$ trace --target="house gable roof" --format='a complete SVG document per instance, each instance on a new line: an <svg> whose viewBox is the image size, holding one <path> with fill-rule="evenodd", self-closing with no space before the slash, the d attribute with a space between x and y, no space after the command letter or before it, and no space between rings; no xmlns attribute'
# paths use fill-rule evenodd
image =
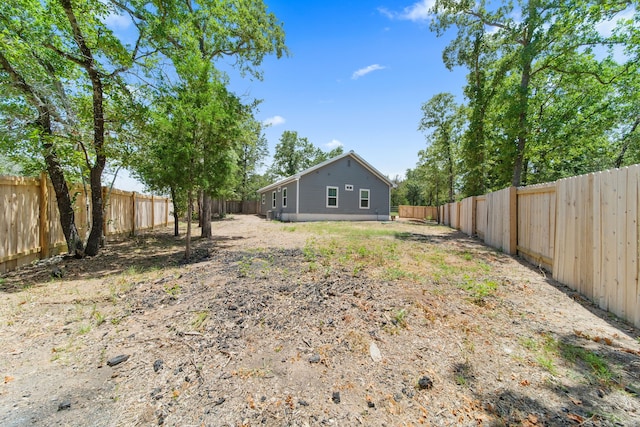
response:
<svg viewBox="0 0 640 427"><path fill-rule="evenodd" d="M257 190L258 193L262 193L281 186L290 182L298 180L303 176L313 172L325 166L347 157L350 157L362 165L366 169L381 180L394 189L397 186L385 176L352 150L350 152L344 153L313 166L294 175L290 176Z"/></svg>

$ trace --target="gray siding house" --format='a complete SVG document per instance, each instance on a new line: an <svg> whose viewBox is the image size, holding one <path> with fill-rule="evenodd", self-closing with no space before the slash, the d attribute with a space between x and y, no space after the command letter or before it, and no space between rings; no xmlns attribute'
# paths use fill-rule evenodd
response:
<svg viewBox="0 0 640 427"><path fill-rule="evenodd" d="M259 213L270 219L278 219L284 221L361 220L390 220L390 191L395 185L387 178L354 152L350 151L258 190L260 203Z"/></svg>

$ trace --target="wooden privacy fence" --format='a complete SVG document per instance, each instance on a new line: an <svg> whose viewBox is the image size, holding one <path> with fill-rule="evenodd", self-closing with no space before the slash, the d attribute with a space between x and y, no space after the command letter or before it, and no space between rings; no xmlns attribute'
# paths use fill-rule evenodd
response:
<svg viewBox="0 0 640 427"><path fill-rule="evenodd" d="M398 208L398 216L402 218L427 219L437 219L437 208L428 206L415 206L399 205Z"/></svg>
<svg viewBox="0 0 640 427"><path fill-rule="evenodd" d="M640 164L620 169L616 169L564 179L551 183L519 188L512 187L482 196L466 198L460 202L443 205L440 213L444 223L471 235L476 235L486 243L509 254L518 254L552 272L553 278L588 297L600 307L640 327L639 247L640 233Z"/></svg>
<svg viewBox="0 0 640 427"><path fill-rule="evenodd" d="M38 259L42 259L67 250L63 232L60 223L55 194L44 173L40 178L0 177L0 273L12 270ZM173 223L173 203L169 199L113 189L110 193L107 188L103 187L103 200L106 200L104 219L104 232L106 236L128 233L133 234L140 230L150 229L156 226L166 226ZM76 187L70 191L74 200L76 225L81 236L88 236L90 218L90 193L86 195L82 187Z"/></svg>
<svg viewBox="0 0 640 427"><path fill-rule="evenodd" d="M259 200L245 201L217 199L212 200L212 214L257 214L259 211Z"/></svg>

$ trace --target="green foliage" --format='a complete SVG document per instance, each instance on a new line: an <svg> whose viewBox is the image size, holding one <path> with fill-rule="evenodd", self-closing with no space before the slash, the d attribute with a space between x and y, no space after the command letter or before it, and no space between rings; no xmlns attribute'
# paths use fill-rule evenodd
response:
<svg viewBox="0 0 640 427"><path fill-rule="evenodd" d="M431 168L435 167L436 173L444 176L448 191L448 202L454 202L456 174L456 164L458 156L458 147L460 143L461 128L463 121L462 110L460 106L456 104L453 95L449 93L440 93L435 95L427 102L422 105L423 116L418 129L424 132L428 132L426 136L429 144L427 150L421 151L419 155L422 164L428 163Z"/></svg>
<svg viewBox="0 0 640 427"><path fill-rule="evenodd" d="M403 328L407 328L407 317L408 313L406 309L402 308L395 312L394 317L393 315L392 321L398 326Z"/></svg>
<svg viewBox="0 0 640 427"><path fill-rule="evenodd" d="M599 381L606 384L610 383L612 379L612 373L607 360L593 351L574 345L565 343L561 343L558 345L560 353L565 360L572 363L576 363L579 361L587 365L591 370L591 374Z"/></svg>
<svg viewBox="0 0 640 427"><path fill-rule="evenodd" d="M312 144L307 138L298 136L297 132L293 131L284 131L279 142L276 146L271 169L274 174L280 177L288 177L331 158L339 155L343 153L342 147L338 147L328 152L324 152Z"/></svg>
<svg viewBox="0 0 640 427"><path fill-rule="evenodd" d="M267 141L262 131L262 124L252 117L249 117L240 125L238 143L238 179L234 192L239 196L242 201L253 200L257 197L257 189L269 184L256 172L260 167L264 166L263 160L268 154L268 146Z"/></svg>
<svg viewBox="0 0 640 427"><path fill-rule="evenodd" d="M187 157L193 164L220 171L218 175L204 177L198 186L214 195L218 193L232 194L233 165L238 166L239 146L260 146L250 135L256 136L256 128L246 119L247 128L241 132L235 124L244 112L237 99L226 92L223 75L213 71L214 62L222 57L233 57L239 69L260 78L259 67L265 55L274 53L279 57L287 53L282 25L261 0L166 2L161 7L151 7L145 2L121 2L92 0L80 3L65 0L57 1L17 0L0 4L0 90L3 100L0 106L0 154L27 174L37 174L45 168L60 177L60 181L85 179L95 190L101 186L101 174L109 161L114 168L134 167L138 175L145 177L150 188L168 191L162 163L150 167L152 156L135 142L157 134L158 129L171 130L173 136L183 137L190 131L191 146L182 146L175 150L162 144L172 155L191 155L197 147L197 140L217 138L215 145L209 144L205 162L197 163L192 155ZM109 15L119 15L135 24L131 26L134 43L124 43L106 24ZM94 201L91 236L86 248L88 253L97 251L97 241L101 237L102 213L101 199L97 195ZM165 67L158 67L159 59L168 59L179 77L176 85L167 84ZM250 172L246 168L241 191L246 194ZM173 111L165 102L170 98L181 102ZM181 181L177 200L188 190ZM193 117L189 117L185 107L193 107ZM249 160L245 165L256 168L255 160ZM206 97L213 94L213 101L208 104ZM123 73L133 71L125 80ZM152 105L154 111L148 113L147 108Z"/></svg>
<svg viewBox="0 0 640 427"><path fill-rule="evenodd" d="M436 0L432 12L436 15L430 27L441 36L451 27L457 27L457 35L443 51L443 60L449 69L462 65L469 71L464 92L466 103L464 129L453 164L458 167L457 180L463 197L482 194L511 185L532 184L624 165L640 160L639 118L637 114L639 77L637 60L640 56L638 47L640 15L628 2L572 2L530 0L489 6L485 2L469 3L450 0ZM424 171L426 183L445 171L435 154L427 152L422 164L430 167ZM600 29L602 23L617 23L609 33Z"/></svg>
<svg viewBox="0 0 640 427"><path fill-rule="evenodd" d="M470 280L469 278L463 286L465 290L469 292L474 303L478 305L484 305L486 298L494 295L498 288L498 284L496 281L487 279L486 280L478 281Z"/></svg>
<svg viewBox="0 0 640 427"><path fill-rule="evenodd" d="M204 324L208 318L209 316L209 311L202 311L195 313L194 317L191 323L191 326L196 330L200 330L202 329Z"/></svg>
<svg viewBox="0 0 640 427"><path fill-rule="evenodd" d="M178 296L182 293L182 289L180 285L176 283L172 285L165 285L164 287L164 291L170 296L174 298Z"/></svg>

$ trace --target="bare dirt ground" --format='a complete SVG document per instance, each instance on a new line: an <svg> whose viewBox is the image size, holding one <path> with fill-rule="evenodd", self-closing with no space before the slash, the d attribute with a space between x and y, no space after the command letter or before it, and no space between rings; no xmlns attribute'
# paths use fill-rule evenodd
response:
<svg viewBox="0 0 640 427"><path fill-rule="evenodd" d="M237 216L213 223L214 240L196 240L195 261L183 264L183 242L167 228L112 243L96 258L35 265L0 277L0 426L258 426L347 426L472 425L495 426L640 426L640 331L601 311L535 267L506 256L455 231L435 225L405 222L328 225L268 222L255 216ZM366 234L348 238L350 227ZM381 246L387 255L375 254Z"/></svg>

